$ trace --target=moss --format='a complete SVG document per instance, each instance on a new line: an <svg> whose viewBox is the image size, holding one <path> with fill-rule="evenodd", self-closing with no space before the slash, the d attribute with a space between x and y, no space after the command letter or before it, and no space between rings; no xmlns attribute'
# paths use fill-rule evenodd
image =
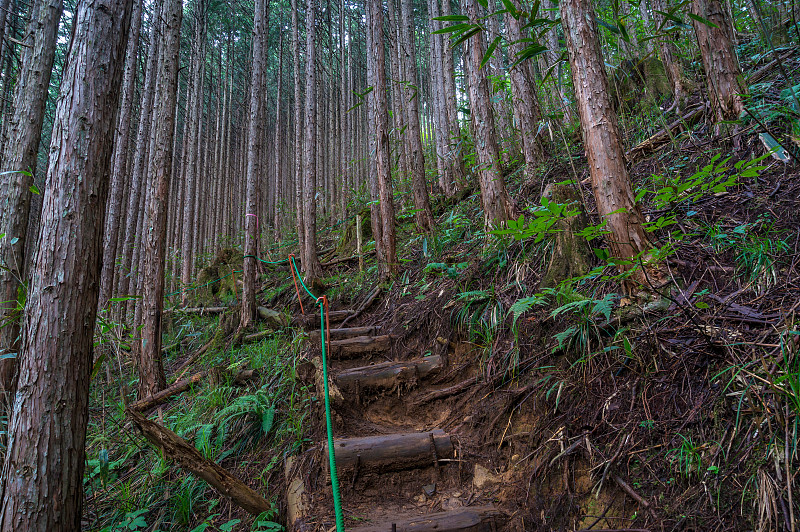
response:
<svg viewBox="0 0 800 532"><path fill-rule="evenodd" d="M552 255L541 284L542 287L554 287L567 278L576 277L586 274L589 270L589 259L591 252L585 239L576 234L586 228L588 223L585 213L581 210L579 214L571 218L559 221L558 226L559 231L554 238ZM566 203L577 202L579 198L574 189L567 185L555 185L551 184L546 187L543 195L551 201L558 203Z"/></svg>

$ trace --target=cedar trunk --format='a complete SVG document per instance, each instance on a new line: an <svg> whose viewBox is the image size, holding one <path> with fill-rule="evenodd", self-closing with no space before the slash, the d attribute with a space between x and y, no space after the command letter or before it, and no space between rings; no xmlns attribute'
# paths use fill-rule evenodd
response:
<svg viewBox="0 0 800 532"><path fill-rule="evenodd" d="M709 99L715 112L717 122L737 119L744 109L741 95L748 92L734 47L733 25L729 13L719 0L692 0L691 9L693 14L708 21L717 27L696 20L692 20L701 54L708 87Z"/></svg>
<svg viewBox="0 0 800 532"><path fill-rule="evenodd" d="M0 247L0 319L5 326L0 328L0 356L17 352L19 330L19 317L17 309L20 288L23 281L28 260L25 254L31 195L37 156L54 58L58 27L63 9L63 0L38 0L31 8L31 19L26 32L25 46L21 48L21 63L14 92L14 111L8 124L3 124L7 140L0 161L0 171L9 173L0 176L0 231L6 234ZM12 392L17 359L8 358L0 361L0 391Z"/></svg>
<svg viewBox="0 0 800 532"><path fill-rule="evenodd" d="M257 280L258 209L257 204L261 149L261 142L263 134L260 118L264 110L264 101L263 94L265 74L265 60L267 27L267 0L255 0L255 7L252 50L253 60L251 79L249 117L250 115L247 151L246 199L245 238L245 256L243 264L243 282L242 309L240 327L244 328L249 327L256 315L255 287Z"/></svg>
<svg viewBox="0 0 800 532"><path fill-rule="evenodd" d="M500 156L491 104L491 99L488 82L485 71L479 67L485 52L482 32L467 40L467 57L465 61L468 72L468 89L471 120L474 130L475 144L479 166L478 172L486 227L500 226L512 215L512 206L507 194L504 181L500 171ZM478 23L478 13L477 0L464 0L463 10L474 25Z"/></svg>
<svg viewBox="0 0 800 532"><path fill-rule="evenodd" d="M615 257L630 259L648 249L648 242L642 224L642 215L635 201L622 148L617 116L611 104L604 64L593 11L590 0L562 0L561 13L571 67L572 76L583 133L585 149L589 164L593 190L599 214L608 223L610 248Z"/></svg>
<svg viewBox="0 0 800 532"><path fill-rule="evenodd" d="M81 504L83 497L84 448L88 415L89 384L101 262L102 232L114 125L132 4L132 0L79 1L75 11L73 32L54 120L47 182L42 211L42 223L25 314L18 387L8 431L8 448L2 472L3 497L0 512L0 531L71 532L81 529Z"/></svg>
<svg viewBox="0 0 800 532"><path fill-rule="evenodd" d="M161 352L162 334L161 336L165 277L167 206L173 155L173 138L175 127L175 112L177 96L180 43L180 30L182 22L182 0L172 0L164 6L160 65L158 71L157 92L160 98L155 115L155 129L149 169L150 189L146 214L147 220L144 236L144 255L142 267L143 287L142 314L142 343L139 352L139 398L148 397L163 389L166 385Z"/></svg>

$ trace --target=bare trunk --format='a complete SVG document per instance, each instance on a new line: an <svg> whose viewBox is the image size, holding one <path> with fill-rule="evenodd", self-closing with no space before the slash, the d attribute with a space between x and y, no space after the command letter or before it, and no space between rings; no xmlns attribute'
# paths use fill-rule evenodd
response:
<svg viewBox="0 0 800 532"><path fill-rule="evenodd" d="M658 36L658 49L660 58L664 66L671 85L674 99L678 110L684 106L687 96L683 80L683 70L679 62L676 57L676 48L672 40L672 33ZM658 12L666 12L667 8L666 0L651 0L658 28L658 33L663 32L666 18Z"/></svg>
<svg viewBox="0 0 800 532"><path fill-rule="evenodd" d="M397 270L396 248L394 223L395 219L391 177L388 110L383 23L383 10L380 0L368 0L370 5L367 15L367 25L372 34L373 48L367 52L372 58L374 88L372 101L374 108L374 119L373 130L376 141L375 157L376 161L378 193L380 204L382 254L380 263L381 271L384 276L393 276Z"/></svg>
<svg viewBox="0 0 800 532"><path fill-rule="evenodd" d="M142 309L142 339L138 362L139 376L139 398L151 396L166 386L161 354L162 334L162 319L165 279L167 212L168 195L172 164L175 111L177 97L180 44L180 29L182 22L182 0L171 0L163 8L163 26L161 34L161 57L156 92L160 95L153 123L157 124L152 141L152 150L149 167L150 187L146 212L147 218L143 241L144 255L142 263L143 292Z"/></svg>
<svg viewBox="0 0 800 532"><path fill-rule="evenodd" d="M112 161L111 188L107 208L104 242L103 264L98 305L100 309L104 308L111 295L114 277L117 247L121 222L124 190L129 182L127 168L131 124L135 90L139 44L143 2L134 2L130 34L127 46L119 117Z"/></svg>
<svg viewBox="0 0 800 532"><path fill-rule="evenodd" d="M255 287L257 280L258 213L257 204L261 152L262 122L259 118L264 114L264 89L267 29L267 16L268 2L264 0L256 0L255 7L252 50L253 58L251 77L249 115L250 115L247 154L247 194L245 228L245 256L243 264L243 282L242 309L240 327L248 328L256 316L256 308Z"/></svg>
<svg viewBox="0 0 800 532"><path fill-rule="evenodd" d="M458 103L456 98L455 71L453 53L447 44L443 44L441 50L443 58L442 65L442 73L444 80L445 100L445 109L447 116L449 144L450 148L448 157L451 162L454 182L464 185L466 178L466 174L460 145L461 131L458 115ZM451 16L450 0L443 0L441 16ZM443 36L441 43L445 43Z"/></svg>
<svg viewBox="0 0 800 532"><path fill-rule="evenodd" d="M708 21L717 27L693 19L692 22L700 49L709 93L709 99L715 112L717 122L737 119L744 108L741 94L748 94L734 46L735 41L733 31L732 21L728 12L719 0L692 0L691 9L693 14Z"/></svg>
<svg viewBox="0 0 800 532"><path fill-rule="evenodd" d="M513 208L506 191L504 180L500 172L500 155L497 141L489 87L485 72L479 66L485 52L482 32L467 40L467 58L465 62L468 73L471 122L473 126L476 151L479 165L478 174L480 184L485 223L487 227L499 226L511 217ZM477 0L464 0L463 10L473 23L478 23Z"/></svg>
<svg viewBox="0 0 800 532"><path fill-rule="evenodd" d="M294 170L296 226L298 242L298 249L302 260L304 254L305 226L303 204L303 152L302 143L303 139L302 132L303 128L302 107L302 94L300 72L301 68L300 59L300 44L297 0L292 0L292 25L293 37L292 42L294 70Z"/></svg>
<svg viewBox="0 0 800 532"><path fill-rule="evenodd" d="M597 33L596 24L590 0L562 0L561 11L572 75L595 198L600 216L607 221L610 232L609 243L613 256L624 259L631 259L648 250L648 241L642 225L643 221L640 210L635 202L621 143L617 116L611 104L601 48Z"/></svg>
<svg viewBox="0 0 800 532"><path fill-rule="evenodd" d="M54 121L40 235L24 320L18 391L15 399L8 430L8 448L2 472L2 506L0 510L0 530L42 532L81 530L81 504L83 497L84 448L88 415L89 384L101 262L102 232L115 118L133 0L80 1L75 10L73 32Z"/></svg>
<svg viewBox="0 0 800 532"><path fill-rule="evenodd" d="M26 31L25 47L21 47L21 65L17 75L14 97L14 109L8 125L3 124L7 141L3 150L0 170L7 173L0 176L0 227L6 236L0 250L0 320L4 325L0 330L0 356L17 352L20 318L18 305L21 300L19 291L25 279L26 264L30 259L25 254L31 197L38 149L41 136L50 79L54 60L58 26L63 9L63 0L38 0L31 6L31 20ZM0 392L13 390L14 375L16 366L15 358L6 358L0 361Z"/></svg>
<svg viewBox="0 0 800 532"><path fill-rule="evenodd" d="M322 276L322 269L317 255L316 242L316 226L317 152L316 137L317 129L316 74L315 9L314 0L307 0L306 25L307 42L306 47L306 86L305 109L305 141L304 145L305 159L303 178L303 205L305 238L302 265L307 281L318 279Z"/></svg>

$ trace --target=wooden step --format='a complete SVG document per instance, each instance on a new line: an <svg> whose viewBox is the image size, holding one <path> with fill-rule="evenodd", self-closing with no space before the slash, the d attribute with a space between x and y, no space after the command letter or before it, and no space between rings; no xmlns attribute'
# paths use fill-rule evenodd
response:
<svg viewBox="0 0 800 532"><path fill-rule="evenodd" d="M372 326L341 328L332 328L329 332L330 340L338 340L361 336L369 336L373 335L381 330L381 326ZM319 344L320 334L320 329L309 331L309 339L313 342Z"/></svg>
<svg viewBox="0 0 800 532"><path fill-rule="evenodd" d="M440 429L433 429L433 431L413 433L401 433L375 436L340 439L334 441L336 465L338 471L351 470L358 468L358 472L370 470L381 472L391 470L400 470L439 465L438 460L453 457L453 445L449 435ZM323 451L327 465L327 444L323 444Z"/></svg>
<svg viewBox="0 0 800 532"><path fill-rule="evenodd" d="M398 516L397 520L391 519L382 522L348 529L352 532L387 532L391 531L402 532L492 532L499 529L506 520L506 515L491 506L477 506L460 508L448 511L433 513L421 516L405 517Z"/></svg>
<svg viewBox="0 0 800 532"><path fill-rule="evenodd" d="M342 371L336 374L334 378L337 385L341 390L360 395L362 391L369 389L390 389L402 383L411 382L416 379L423 379L439 371L444 366L440 355L433 355L408 361L394 362L386 362Z"/></svg>
<svg viewBox="0 0 800 532"><path fill-rule="evenodd" d="M390 335L382 335L380 336L361 336L339 340L332 340L329 345L329 352L331 357L340 359L353 358L359 355L387 351L390 349Z"/></svg>
<svg viewBox="0 0 800 532"><path fill-rule="evenodd" d="M306 313L301 315L297 315L293 318L292 323L293 325L307 328L311 327L319 329L320 317L319 307L316 305L312 305L306 308ZM356 314L354 310L337 310L335 311L329 311L328 319L331 324L339 323L343 321L352 314Z"/></svg>

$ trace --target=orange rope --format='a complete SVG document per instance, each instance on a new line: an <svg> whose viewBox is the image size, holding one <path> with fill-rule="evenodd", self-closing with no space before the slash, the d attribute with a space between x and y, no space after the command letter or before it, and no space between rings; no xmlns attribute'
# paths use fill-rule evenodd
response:
<svg viewBox="0 0 800 532"><path fill-rule="evenodd" d="M304 309L302 303L302 299L299 292L299 288L297 282L296 274L294 266L294 261L292 260L290 263L290 270L291 270L295 288L296 288L296 292L301 308L301 312L304 316ZM295 259L293 254L289 256L292 259Z"/></svg>

